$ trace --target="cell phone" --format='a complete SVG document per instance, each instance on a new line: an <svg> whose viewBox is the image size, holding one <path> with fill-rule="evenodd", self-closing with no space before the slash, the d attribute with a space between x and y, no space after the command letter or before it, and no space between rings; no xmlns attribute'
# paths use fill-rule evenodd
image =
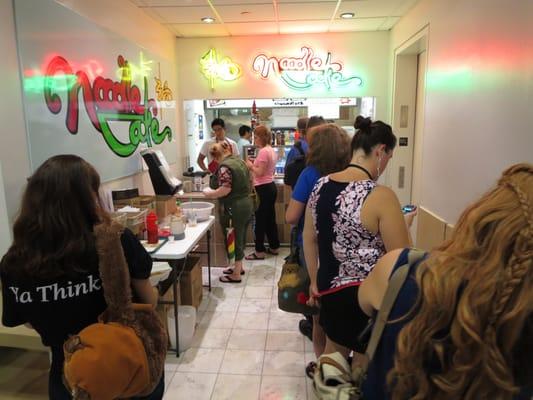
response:
<svg viewBox="0 0 533 400"><path fill-rule="evenodd" d="M402 212L405 214L410 213L416 210L417 207L414 205L406 205L402 207Z"/></svg>

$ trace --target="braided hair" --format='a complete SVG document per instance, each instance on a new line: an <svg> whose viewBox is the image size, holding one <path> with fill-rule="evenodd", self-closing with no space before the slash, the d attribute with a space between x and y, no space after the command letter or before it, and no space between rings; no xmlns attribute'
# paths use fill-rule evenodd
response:
<svg viewBox="0 0 533 400"><path fill-rule="evenodd" d="M394 366L387 377L394 400L407 399L428 400L483 399L509 400L533 381L533 364L529 359L533 351L533 204L533 164L519 164L506 169L497 186L465 210L458 222L453 237L430 254L417 270L416 278L420 291L413 313L413 319L405 325L398 337Z"/></svg>

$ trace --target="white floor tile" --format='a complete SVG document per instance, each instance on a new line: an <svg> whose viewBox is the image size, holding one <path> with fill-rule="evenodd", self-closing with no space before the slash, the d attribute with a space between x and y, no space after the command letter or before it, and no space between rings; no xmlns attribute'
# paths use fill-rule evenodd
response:
<svg viewBox="0 0 533 400"><path fill-rule="evenodd" d="M269 351L276 351L278 350L289 351L304 352L304 341L303 337L299 332L291 331L275 331L269 330L267 335L266 350Z"/></svg>
<svg viewBox="0 0 533 400"><path fill-rule="evenodd" d="M231 331L230 329L225 329L208 327L206 328L198 328L194 334L193 341L191 347L215 349L225 349L229 339Z"/></svg>
<svg viewBox="0 0 533 400"><path fill-rule="evenodd" d="M211 298L207 310L208 311L230 311L234 312L238 309L241 298L227 298L222 300L218 300Z"/></svg>
<svg viewBox="0 0 533 400"><path fill-rule="evenodd" d="M250 330L234 329L231 331L231 335L227 344L227 349L250 350L263 350L265 347L267 332L266 330Z"/></svg>
<svg viewBox="0 0 533 400"><path fill-rule="evenodd" d="M164 373L165 387L165 393L166 393L175 374L175 371L167 371L166 368Z"/></svg>
<svg viewBox="0 0 533 400"><path fill-rule="evenodd" d="M269 312L271 300L269 299L245 299L243 298L239 306L238 311L239 313L243 312L256 313L260 313Z"/></svg>
<svg viewBox="0 0 533 400"><path fill-rule="evenodd" d="M272 286L247 286L244 290L243 300L244 299L258 298L261 299L267 299L271 300L272 294Z"/></svg>
<svg viewBox="0 0 533 400"><path fill-rule="evenodd" d="M170 372L174 372L176 371L178 366L182 359L182 357L177 357L175 352L170 350L167 354L165 362L165 368L164 366L165 373Z"/></svg>
<svg viewBox="0 0 533 400"><path fill-rule="evenodd" d="M290 331L298 331L298 322L302 317L297 314L293 314L281 311L271 312L269 319L269 330Z"/></svg>
<svg viewBox="0 0 533 400"><path fill-rule="evenodd" d="M305 360L303 352L283 351L266 351L263 370L263 375L282 376L305 376Z"/></svg>
<svg viewBox="0 0 533 400"><path fill-rule="evenodd" d="M223 300L227 298L241 298L244 291L244 286L240 286L236 287L229 285L224 285L222 286L214 287L211 293L209 294L210 298L214 298L217 300Z"/></svg>
<svg viewBox="0 0 533 400"><path fill-rule="evenodd" d="M209 399L213 391L217 377L217 374L196 373L188 372L176 372L169 385L168 389L166 390L164 398L167 400L184 399Z"/></svg>
<svg viewBox="0 0 533 400"><path fill-rule="evenodd" d="M263 376L260 391L260 400L276 400L280 399L301 400L306 400L307 398L305 378L273 376Z"/></svg>
<svg viewBox="0 0 533 400"><path fill-rule="evenodd" d="M267 275L263 276L249 276L247 283L247 287L254 286L270 286L270 287L274 286L275 282L274 281L274 273L272 272Z"/></svg>
<svg viewBox="0 0 533 400"><path fill-rule="evenodd" d="M304 351L307 352L314 352L313 342L307 338L308 337L302 335L302 336L304 340Z"/></svg>
<svg viewBox="0 0 533 400"><path fill-rule="evenodd" d="M262 370L264 351L250 350L231 350L227 349L225 353L220 373L231 374L260 375Z"/></svg>
<svg viewBox="0 0 533 400"><path fill-rule="evenodd" d="M269 313L267 312L259 313L261 312L256 313L238 312L235 317L233 328L240 329L267 330L268 326Z"/></svg>
<svg viewBox="0 0 533 400"><path fill-rule="evenodd" d="M219 374L215 386L211 400L254 400L258 399L259 395L261 376L247 375L239 375Z"/></svg>
<svg viewBox="0 0 533 400"><path fill-rule="evenodd" d="M199 327L206 328L224 328L231 329L233 326L236 314L236 312L232 311L206 311L203 315L199 323Z"/></svg>
<svg viewBox="0 0 533 400"><path fill-rule="evenodd" d="M211 349L191 348L181 355L183 358L178 366L177 371L182 372L197 372L218 373L224 354L225 350L219 349Z"/></svg>
<svg viewBox="0 0 533 400"><path fill-rule="evenodd" d="M307 393L307 400L319 400L314 391L312 381L311 379L306 379Z"/></svg>

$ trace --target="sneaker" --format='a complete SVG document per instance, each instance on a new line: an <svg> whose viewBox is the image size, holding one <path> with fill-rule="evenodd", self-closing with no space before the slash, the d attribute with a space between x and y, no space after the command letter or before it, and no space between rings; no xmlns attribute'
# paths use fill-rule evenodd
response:
<svg viewBox="0 0 533 400"><path fill-rule="evenodd" d="M303 319L299 321L299 331L300 331L302 335L306 336L308 339L312 341L312 335L313 325L307 319Z"/></svg>

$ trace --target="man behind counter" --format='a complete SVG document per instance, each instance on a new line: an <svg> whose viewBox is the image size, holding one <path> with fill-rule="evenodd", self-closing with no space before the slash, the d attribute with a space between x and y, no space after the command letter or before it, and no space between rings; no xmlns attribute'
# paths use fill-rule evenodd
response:
<svg viewBox="0 0 533 400"><path fill-rule="evenodd" d="M209 151L212 145L216 143L224 142L228 142L231 146L232 151L232 155L239 156L239 151L236 142L229 138L225 137L225 124L224 120L220 118L217 118L212 121L211 126L212 130L214 134L214 137L204 142L200 150L197 160L199 167L204 171L208 171L215 172L210 170L215 168L209 168L206 166L204 161L207 156L208 159L208 164L211 164L213 161Z"/></svg>

